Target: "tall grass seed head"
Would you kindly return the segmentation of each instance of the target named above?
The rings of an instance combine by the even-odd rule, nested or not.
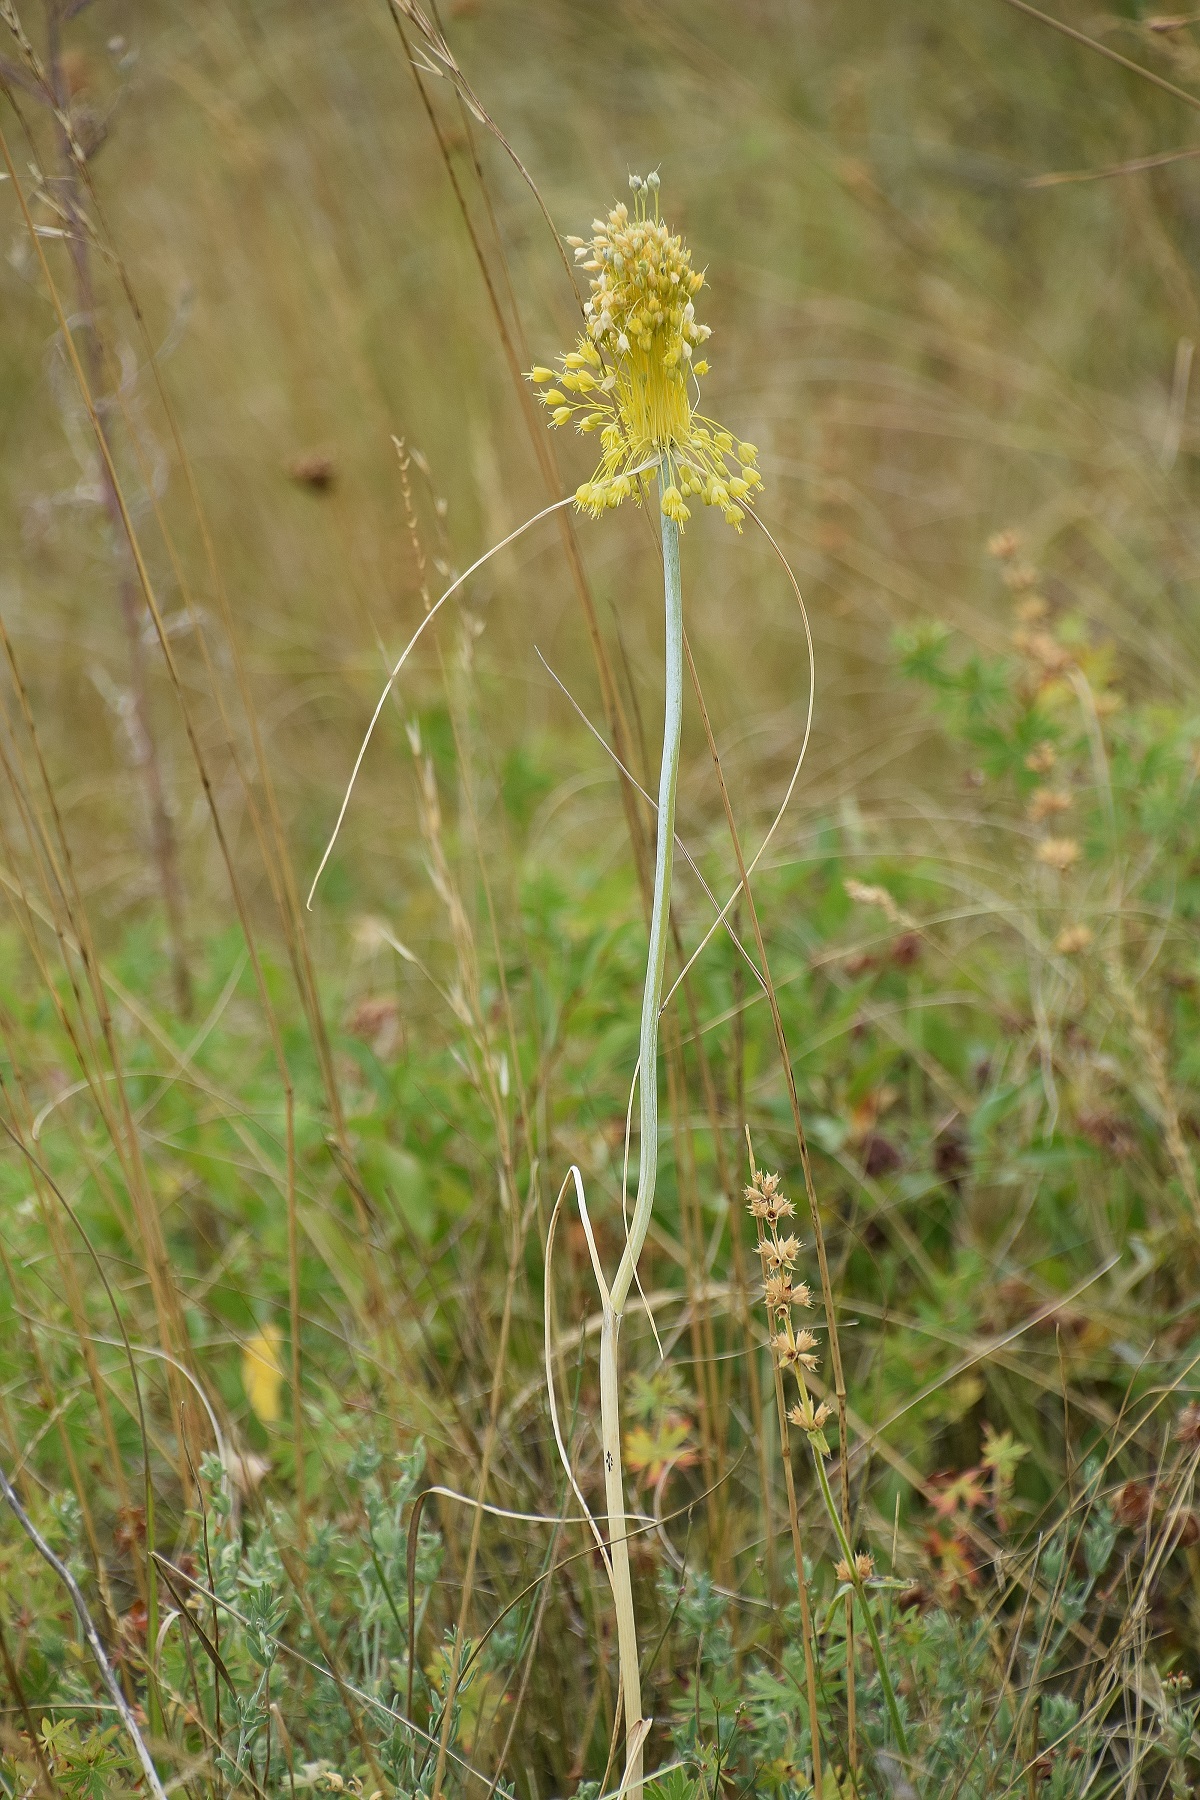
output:
[[[799,1255],[801,1247],[800,1240],[794,1236],[781,1240],[775,1238],[767,1239],[758,1245],[758,1253],[763,1259],[767,1271],[774,1273],[782,1267],[788,1269],[793,1267]]]
[[[814,1407],[811,1396],[805,1391],[800,1402],[789,1410],[788,1417],[791,1423],[812,1436],[822,1433],[824,1426],[832,1416],[832,1410],[826,1402],[822,1401]]]
[[[784,1310],[793,1307],[810,1308],[813,1304],[812,1291],[805,1282],[794,1283],[789,1272],[767,1276],[764,1285],[764,1298],[768,1307],[775,1311]]]
[[[559,357],[559,372],[538,365],[529,373],[555,428],[572,422],[581,434],[600,433],[601,460],[592,479],[577,488],[576,504],[595,518],[632,496],[641,501],[637,480],[665,462],[660,509],[682,526],[690,516],[689,498],[717,508],[738,532],[761,481],[754,444],[743,442],[697,410],[700,379],[709,371],[705,358],[695,355],[712,330],[696,320],[694,298],[706,284],[681,236],[671,233],[659,214],[657,173],[645,178],[630,176],[634,208],[619,202],[604,219],[594,219],[591,238],[567,238],[578,261],[591,278],[585,330],[573,350]]]
[[[760,1172],[752,1185],[745,1188],[744,1193],[748,1210],[753,1217],[764,1220],[773,1226],[781,1219],[794,1216],[795,1209],[793,1203],[779,1192],[780,1175]]]
[[[802,1368],[814,1372],[818,1366],[818,1358],[814,1353],[817,1343],[816,1337],[810,1332],[803,1330],[794,1334],[788,1329],[774,1335],[769,1342],[782,1368]]]

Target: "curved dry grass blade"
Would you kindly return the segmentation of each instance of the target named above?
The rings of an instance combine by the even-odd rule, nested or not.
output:
[[[656,814],[658,802],[638,781],[592,722],[537,646],[535,653],[578,717],[637,793]],[[716,924],[724,923],[731,940],[764,993],[765,987],[756,965],[727,920],[728,907],[721,908],[716,896],[686,845],[676,831],[674,838],[675,845],[717,914]]]
[[[544,1339],[546,1387],[553,1431],[557,1448],[570,1485],[583,1510],[611,1583],[612,1571],[606,1544],[576,1479],[561,1431],[553,1373],[554,1354],[551,1315],[549,1300],[553,1246],[558,1217],[571,1179],[575,1178],[578,1193],[582,1196],[582,1183],[577,1169],[573,1164],[562,1185],[549,1222],[545,1256],[545,1270]],[[608,1302],[608,1291],[598,1270],[598,1260],[591,1242],[590,1225],[587,1226],[589,1246],[602,1288],[604,1303]]]
[[[1200,97],[1180,88],[1154,72],[1066,23],[1038,9],[1024,0],[1005,0],[1005,3],[1142,78],[1193,109],[1200,110]]]
[[[622,1217],[626,1247],[630,1238],[630,1223],[628,1205],[628,1182],[632,1116],[641,1073],[641,1059],[639,1055],[633,1074],[625,1118],[621,1189]],[[636,1263],[634,1269],[634,1282],[649,1320],[661,1363],[665,1360],[665,1354],[654,1314],[641,1283]]]
[[[396,13],[403,16],[422,36],[434,61],[423,64],[425,73],[449,79],[461,100],[477,120],[494,136],[526,184],[554,239],[573,293],[575,289],[573,267],[565,252],[561,236],[532,175],[512,145],[475,94],[441,30],[414,0],[391,0]]]
[[[539,511],[480,557],[450,585],[425,615],[392,669],[375,708],[354,764],[333,831],[320,861],[306,900],[306,909],[311,910],[315,891],[335,845],[347,812],[360,769],[385,703],[400,673],[417,643],[442,607],[489,559],[509,545],[540,521],[573,502],[575,496],[567,496]]]
[[[452,583],[425,615],[392,670],[378,701],[354,764],[334,828],[315,875],[305,903],[310,911],[316,888],[338,838],[366,752],[388,696],[408,658],[426,629],[448,599],[491,558],[507,547],[542,520],[575,503],[575,495],[568,495],[549,505],[533,515],[497,544],[493,545]],[[648,462],[642,469],[632,471],[631,475],[637,475],[656,465]]]
[[[528,1522],[556,1526],[560,1524],[579,1524],[588,1522],[583,1516],[551,1515],[514,1511],[496,1506],[442,1485],[434,1484],[424,1491],[436,1494],[480,1510],[491,1516],[517,1522]]]
[[[753,873],[773,839],[792,800],[809,747],[814,719],[816,678],[815,653],[809,617],[798,582],[789,562],[769,529],[751,510],[748,516],[766,537],[788,576],[801,612],[805,635],[809,669],[809,693],[804,733],[795,766],[779,807],[758,849],[746,866],[747,877]],[[663,998],[662,1009],[667,1005],[743,892],[744,884],[740,881]],[[756,969],[756,977],[762,982],[762,976]]]

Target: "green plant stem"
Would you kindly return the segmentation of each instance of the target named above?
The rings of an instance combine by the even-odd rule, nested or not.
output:
[[[631,1800],[640,1800],[644,1736],[637,1637],[629,1564],[621,1451],[618,1339],[622,1314],[648,1230],[655,1194],[658,1159],[658,1038],[669,916],[683,693],[683,630],[678,525],[663,514],[661,518],[664,577],[665,639],[664,724],[659,789],[655,872],[647,965],[642,1004],[639,1045],[639,1167],[637,1193],[625,1248],[604,1304],[600,1354],[601,1414],[611,1580],[617,1617],[619,1662],[626,1730],[626,1760],[622,1789]],[[665,458],[660,470],[660,492],[671,482]]]
[[[910,1751],[876,1625],[863,1582],[856,1575],[854,1555],[844,1532],[830,1488],[820,1451],[810,1443],[813,1460],[826,1509],[834,1529],[844,1562],[851,1573],[851,1582],[860,1600],[897,1746],[902,1756],[909,1760]]]
[[[613,1309],[619,1321],[648,1231],[655,1193],[659,1148],[657,1067],[659,1015],[661,1007],[669,919],[683,690],[683,628],[678,525],[662,514],[665,621],[665,665],[663,747],[659,788],[655,873],[647,966],[642,1005],[639,1045],[639,1096],[640,1130],[638,1188],[626,1246],[609,1292]],[[665,459],[658,478],[664,490],[671,478]]]

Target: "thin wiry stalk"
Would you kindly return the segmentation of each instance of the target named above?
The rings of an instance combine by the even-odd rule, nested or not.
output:
[[[165,1792],[135,1718],[109,1661],[80,1589],[70,1571],[44,1540],[25,1511],[4,1470],[0,1467],[0,1492],[35,1548],[66,1587],[112,1703],[131,1741],[149,1787],[158,1800],[166,1800]]]
[[[826,1510],[833,1527],[844,1560],[851,1573],[852,1582],[861,1602],[861,1608],[871,1642],[886,1705],[899,1751],[906,1760],[910,1752],[886,1660],[862,1580],[857,1574],[854,1554],[844,1532],[829,1484],[820,1450],[810,1442],[813,1461]],[[847,1677],[848,1683],[853,1677],[853,1670],[849,1669]]]

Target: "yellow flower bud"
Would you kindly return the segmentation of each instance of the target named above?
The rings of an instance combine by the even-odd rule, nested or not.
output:
[[[564,404],[555,408],[552,417],[552,423],[556,426],[560,426],[566,423],[571,417],[572,410],[569,406]]]
[[[538,365],[533,368],[530,372],[529,378],[536,384],[543,384],[554,380],[554,373],[551,369]]]

